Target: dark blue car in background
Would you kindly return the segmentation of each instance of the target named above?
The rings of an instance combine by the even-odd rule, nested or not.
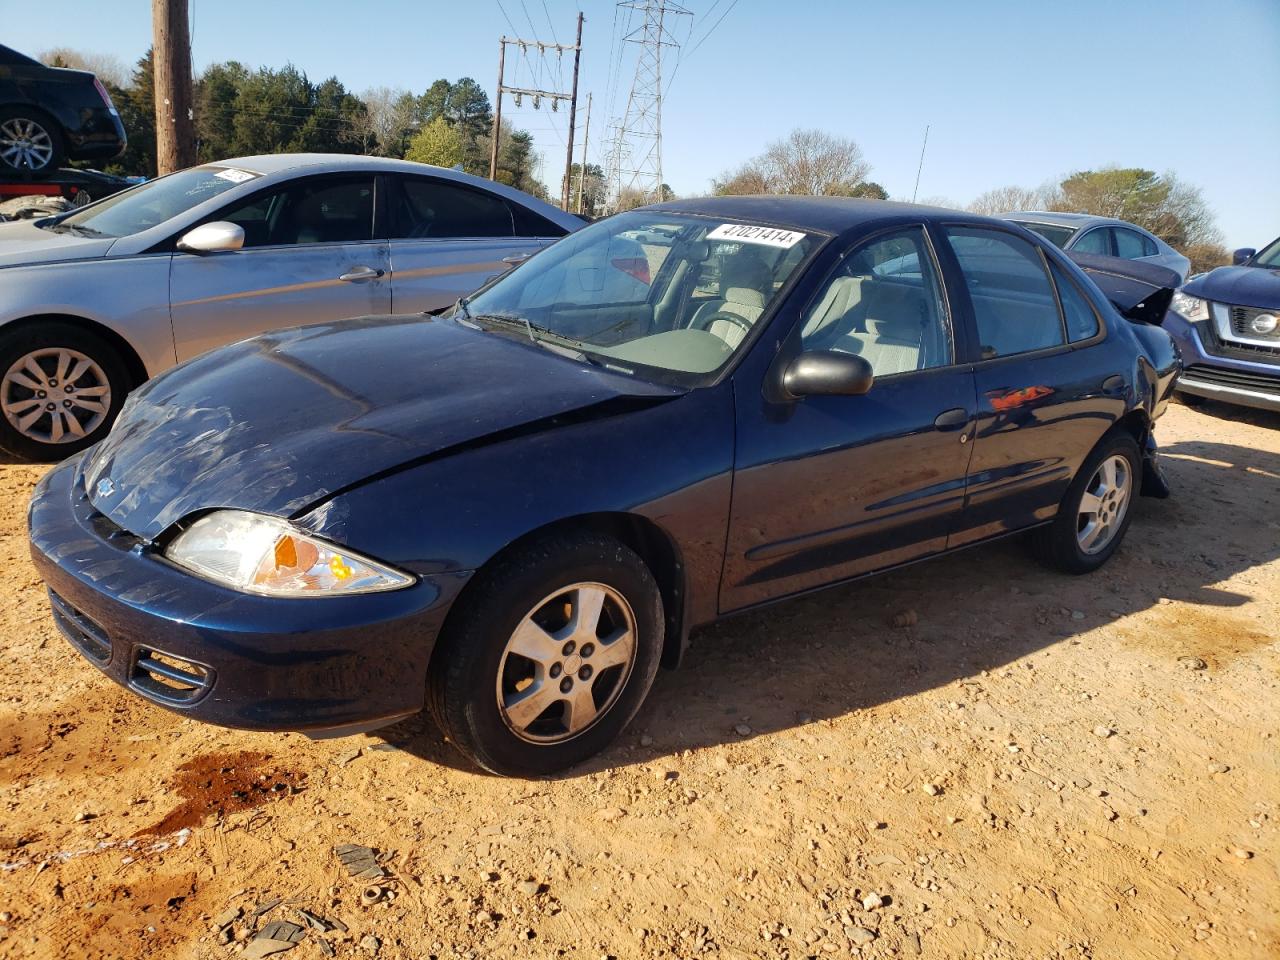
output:
[[[133,394],[109,437],[45,475],[30,505],[31,547],[60,629],[91,663],[137,694],[188,716],[230,726],[328,735],[375,728],[428,707],[451,742],[488,771],[542,775],[582,761],[605,747],[639,710],[660,664],[675,665],[693,627],[742,610],[1027,529],[1042,560],[1072,574],[1098,569],[1122,543],[1138,493],[1168,494],[1155,465],[1154,429],[1179,370],[1173,343],[1160,327],[1128,319],[1116,308],[1148,305],[1150,290],[1114,302],[1058,248],[1015,224],[956,212],[869,200],[761,196],[678,201],[610,217],[565,238],[442,316],[400,316],[329,323],[263,335],[201,356],[152,380]],[[609,283],[620,261],[640,283]]]
[[[1234,263],[1194,278],[1178,292],[1164,325],[1181,350],[1186,370],[1177,385],[1183,400],[1193,403],[1209,398],[1256,408],[1280,411],[1280,238],[1259,252],[1249,249],[1235,250]]]

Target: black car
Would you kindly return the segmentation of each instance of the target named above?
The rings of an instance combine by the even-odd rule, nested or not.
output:
[[[139,695],[191,717],[236,727],[337,734],[375,728],[429,707],[452,742],[487,770],[541,775],[581,761],[606,746],[638,711],[660,666],[678,663],[692,627],[738,611],[1024,530],[1045,562],[1074,574],[1099,568],[1120,546],[1138,493],[1165,495],[1152,432],[1177,377],[1178,356],[1161,328],[1129,319],[1052,243],[1006,221],[882,201],[816,198],[717,198],[667,203],[607,218],[565,238],[441,316],[370,318],[269,333],[201,356],[152,380],[133,394],[109,437],[46,474],[31,501],[30,540],[59,627],[90,662]],[[620,258],[636,283],[608,282]]]
[[[0,177],[44,177],[54,172],[67,160],[107,160],[120,154],[126,147],[125,131],[109,93],[92,72],[50,67],[0,44]]]

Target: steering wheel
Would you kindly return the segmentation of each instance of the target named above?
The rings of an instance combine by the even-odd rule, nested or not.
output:
[[[718,311],[691,324],[689,329],[696,329],[706,331],[716,320],[725,320],[738,327],[743,331],[744,335],[749,334],[752,328],[752,323],[739,315],[725,311]]]

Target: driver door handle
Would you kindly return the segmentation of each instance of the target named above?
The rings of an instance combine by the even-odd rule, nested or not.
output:
[[[967,425],[970,419],[969,412],[963,408],[951,408],[939,414],[934,421],[935,428],[941,431],[950,431],[962,428]]]
[[[384,275],[384,271],[380,269],[376,269],[366,266],[358,266],[352,270],[339,276],[339,280],[345,282],[356,282],[380,278]]]
[[[533,255],[529,253],[521,253],[519,254],[515,254],[502,258],[502,262],[513,266],[521,264],[530,258]]]

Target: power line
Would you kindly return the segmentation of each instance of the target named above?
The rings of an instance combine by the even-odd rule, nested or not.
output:
[[[697,43],[690,51],[688,56],[692,57],[706,40],[732,11],[736,6],[739,0],[732,0],[720,18],[700,39]]]

